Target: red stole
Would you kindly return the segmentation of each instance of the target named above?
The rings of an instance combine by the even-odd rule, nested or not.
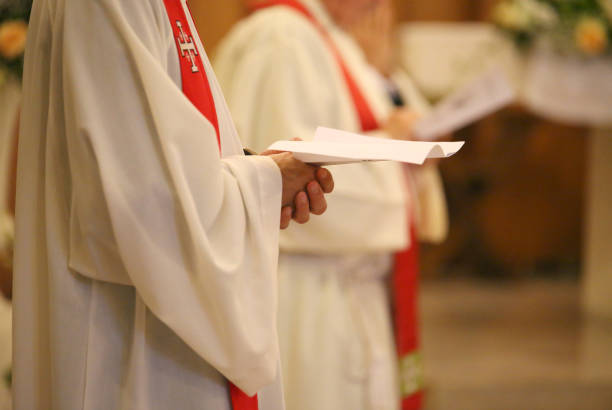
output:
[[[221,148],[219,126],[215,104],[211,89],[201,57],[197,48],[196,41],[192,35],[186,12],[180,0],[164,0],[165,5],[175,39],[180,62],[183,93],[192,103],[213,125],[216,132],[219,149]],[[230,394],[234,410],[258,410],[258,396],[249,397],[230,382]]]
[[[396,341],[399,358],[402,404],[402,410],[419,410],[422,406],[422,382],[420,354],[418,350],[417,286],[418,272],[418,246],[414,226],[410,228],[411,245],[409,248],[396,254],[393,283],[395,304],[395,321]],[[255,3],[250,7],[255,10],[276,6],[286,6],[293,9],[309,20],[320,33],[325,40],[341,71],[350,94],[363,132],[373,131],[380,128],[371,108],[348,68],[331,37],[324,27],[304,5],[296,0],[270,0]]]

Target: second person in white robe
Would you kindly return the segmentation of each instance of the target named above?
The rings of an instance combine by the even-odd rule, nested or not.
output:
[[[408,232],[409,195],[401,166],[393,163],[370,163],[341,166],[333,168],[336,184],[326,216],[315,218],[308,226],[291,228],[280,235],[279,278],[280,282],[279,325],[282,365],[288,410],[396,410],[399,403],[396,354],[394,345],[387,282],[392,266],[393,253],[409,247]],[[280,6],[258,11],[237,25],[220,47],[215,60],[215,68],[244,144],[259,151],[287,135],[297,136],[305,140],[311,139],[317,126],[326,126],[361,133],[360,122],[342,73],[327,43],[313,24],[294,10]],[[395,108],[357,43],[338,26],[321,0],[301,1],[329,33],[378,120],[383,126]],[[384,129],[376,135],[389,138]]]

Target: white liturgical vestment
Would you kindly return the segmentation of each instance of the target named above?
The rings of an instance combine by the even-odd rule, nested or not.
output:
[[[281,174],[271,158],[242,156],[242,147],[191,18],[187,17],[208,76],[217,110],[222,151],[220,156],[214,127],[182,93],[178,49],[162,0],[35,0],[26,53],[22,126],[19,153],[15,290],[14,396],[16,410],[128,409],[133,410],[230,410],[227,378],[248,394],[259,393],[260,410],[281,410],[283,405],[278,372],[279,354],[276,325],[278,236],[281,198]]]
[[[354,164],[330,167],[335,178],[335,191],[329,196],[327,213],[302,226],[293,226],[281,233],[279,328],[284,386],[288,410],[396,410],[399,402],[396,358],[385,278],[392,268],[392,254],[408,246],[408,198],[402,166],[391,162]],[[313,24],[301,14],[286,6],[278,6],[258,11],[237,25],[216,51],[215,68],[244,144],[256,150],[266,149],[274,140],[295,138],[312,139],[317,125],[357,132],[362,131],[354,104],[339,66],[323,37]],[[351,73],[381,124],[393,110],[390,98],[357,44],[335,25],[319,0],[301,1],[330,34]]]

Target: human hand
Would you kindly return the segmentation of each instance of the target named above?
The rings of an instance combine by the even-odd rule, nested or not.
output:
[[[299,223],[307,223],[311,213],[317,215],[323,214],[328,206],[324,194],[332,192],[334,185],[333,178],[328,170],[306,164],[294,158],[293,154],[286,152],[273,152],[269,151],[261,154],[269,156],[274,160],[281,171],[283,182],[282,207],[281,214],[281,228],[286,229],[292,219]]]
[[[391,1],[387,0],[383,0],[368,12],[363,14],[360,18],[345,28],[354,39],[360,46],[364,53],[368,62],[378,70],[383,75],[387,77],[391,75],[396,64],[397,51],[393,33],[394,25],[394,20]]]
[[[383,127],[383,130],[394,139],[403,140],[413,140],[413,127],[421,116],[414,111],[408,108],[402,108],[396,110],[391,113]]]

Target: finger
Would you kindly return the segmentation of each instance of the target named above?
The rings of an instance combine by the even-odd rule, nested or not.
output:
[[[308,184],[307,189],[309,198],[310,212],[316,215],[320,215],[324,213],[327,209],[327,205],[325,197],[321,187],[317,181],[312,181]]]
[[[280,229],[284,229],[283,230],[288,228],[292,218],[293,212],[292,208],[290,207],[283,207],[281,210]]]
[[[268,156],[278,154],[285,152],[286,151],[271,150],[267,150],[262,152],[258,155],[264,156]]]
[[[413,122],[419,120],[422,116],[420,113],[412,109],[407,108],[399,112],[403,115],[406,121]]]
[[[333,177],[330,171],[324,168],[319,168],[316,173],[316,178],[324,193],[328,194],[332,192],[334,188],[334,182]]]
[[[293,215],[293,219],[298,223],[303,224],[309,221],[310,213],[310,208],[307,194],[303,191],[298,193],[295,199],[295,210]]]
[[[271,150],[267,150],[262,152],[258,155],[265,156],[266,156],[278,154],[283,153],[288,151]],[[294,138],[290,141],[304,141],[300,138],[296,138],[298,137]]]

